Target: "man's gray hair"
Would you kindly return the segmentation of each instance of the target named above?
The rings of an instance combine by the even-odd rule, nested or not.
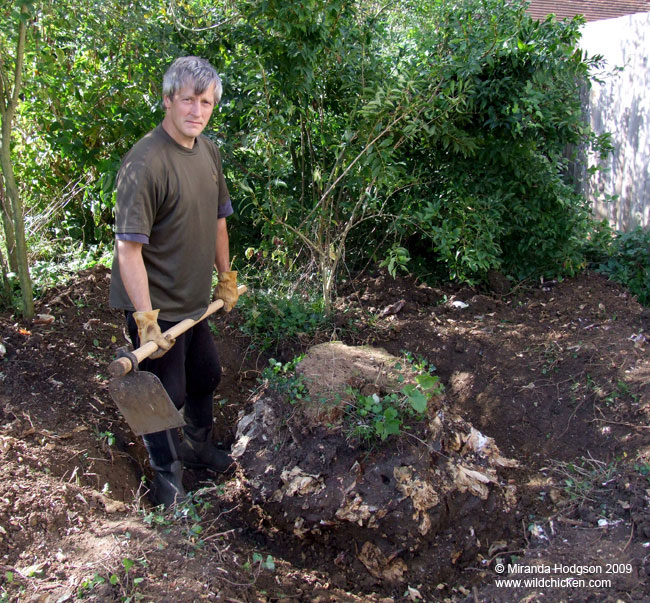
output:
[[[169,97],[171,100],[185,85],[193,85],[195,94],[200,95],[212,85],[214,84],[215,88],[215,104],[219,103],[222,93],[222,85],[221,80],[216,71],[208,61],[202,58],[193,56],[189,56],[176,59],[164,74],[163,81],[163,97]]]

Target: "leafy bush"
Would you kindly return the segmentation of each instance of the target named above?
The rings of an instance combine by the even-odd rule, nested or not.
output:
[[[59,241],[54,242],[44,238],[31,243],[30,266],[30,274],[33,284],[34,299],[39,299],[53,287],[63,285],[80,271],[92,268],[98,264],[110,267],[112,260],[112,246],[101,245],[85,246],[79,241],[67,237]],[[21,308],[20,288],[17,275],[11,271],[7,276],[6,284],[7,289],[0,298],[0,308],[5,311]]]
[[[453,280],[476,284],[493,268],[516,278],[574,272],[582,266],[580,242],[586,237],[589,209],[565,174],[588,146],[606,151],[606,139],[595,139],[582,115],[581,95],[595,61],[578,50],[581,21],[532,20],[519,0],[467,0],[463,2],[398,2],[381,7],[347,0],[314,0],[307,3],[241,0],[228,4],[189,0],[172,10],[165,0],[147,0],[128,7],[120,1],[91,2],[81,13],[71,0],[60,0],[39,10],[38,27],[31,27],[25,66],[25,93],[16,118],[16,166],[32,237],[70,237],[86,245],[111,241],[114,178],[121,158],[134,141],[160,120],[160,79],[165,66],[177,55],[193,53],[208,57],[224,78],[224,97],[206,133],[222,146],[227,178],[238,210],[231,220],[233,250],[253,245],[272,250],[276,237],[285,246],[279,271],[298,261],[318,276],[325,307],[328,311],[337,273],[351,256],[359,265],[382,258],[392,273],[426,263]],[[285,291],[256,295],[258,315],[246,328],[257,335],[275,329],[261,344],[267,348],[282,337],[317,328],[320,309],[311,293],[284,300]],[[0,32],[0,42],[13,47],[8,33]]]
[[[568,176],[572,163],[581,161],[587,147],[606,152],[606,139],[595,137],[583,117],[581,98],[598,58],[588,58],[578,47],[582,20],[537,22],[526,13],[525,2],[498,0],[468,0],[462,3],[409,3],[409,11],[400,3],[364,13],[365,5],[338,0],[333,3],[313,2],[310,10],[274,2],[259,4],[232,31],[233,39],[246,36],[247,43],[237,47],[237,58],[225,67],[231,84],[229,106],[233,118],[224,122],[233,184],[245,192],[249,202],[240,209],[243,223],[256,225],[264,237],[291,235],[294,244],[310,249],[327,304],[337,269],[351,257],[362,267],[370,258],[381,260],[393,272],[425,262],[447,279],[475,284],[483,280],[493,268],[517,279],[575,273],[585,265],[580,246],[590,228],[589,204]]]
[[[327,319],[324,310],[322,298],[316,294],[305,293],[294,295],[288,295],[277,288],[251,291],[240,298],[238,305],[242,310],[244,321],[240,327],[242,332],[251,337],[253,345],[263,350],[270,350],[276,348],[284,341],[304,337],[310,337],[326,325]]]
[[[410,255],[407,249],[399,245],[395,245],[390,249],[389,249],[385,258],[380,264],[381,267],[386,267],[390,275],[394,278],[396,277],[398,269],[408,274],[408,268],[407,266],[410,260]]]
[[[49,289],[55,286],[63,284],[81,270],[92,268],[98,264],[108,266],[112,263],[113,250],[112,245],[98,245],[86,246],[81,243],[70,238],[66,238],[55,244],[45,239],[41,240],[38,245],[33,245],[32,250],[34,257],[30,270],[34,285],[34,294],[36,298],[40,297]]]
[[[592,262],[590,267],[606,275],[612,280],[625,286],[635,295],[641,304],[650,306],[650,231],[639,227],[629,232],[619,232],[613,233],[606,225],[601,224],[587,249]]]
[[[26,220],[38,223],[41,233],[54,239],[69,236],[86,244],[108,243],[112,241],[113,184],[121,158],[133,143],[160,120],[160,82],[165,66],[182,51],[182,43],[157,0],[147,0],[129,8],[115,0],[85,3],[82,11],[70,0],[38,5],[36,26],[30,27],[24,72],[25,102],[20,105],[16,126],[19,135],[15,151],[18,159],[16,176],[22,187],[21,193],[32,215]]]
[[[233,257],[233,269],[239,269],[239,280],[248,286],[248,293],[239,298],[238,305],[242,310],[243,322],[239,329],[251,338],[252,345],[262,350],[277,350],[284,341],[310,338],[327,325],[329,320],[318,285],[310,271],[304,267],[300,254],[293,253],[287,241],[274,237],[263,241],[255,248],[250,247],[245,250],[243,260]]]
[[[406,159],[423,172],[424,185],[417,189],[418,194],[395,212],[406,218],[398,224],[403,239],[409,240],[412,256],[424,254],[445,268],[447,278],[472,284],[484,280],[489,269],[497,269],[517,279],[575,273],[585,265],[580,249],[591,223],[588,202],[567,176],[572,162],[581,161],[581,148],[591,146],[605,153],[608,140],[594,137],[583,117],[580,90],[589,83],[590,69],[598,63],[598,58],[587,58],[578,47],[582,20],[537,22],[527,15],[523,3],[496,0],[438,3],[415,35],[420,63],[431,77],[440,81],[440,94],[435,102],[453,104],[448,121],[432,130],[422,127],[419,144]]]

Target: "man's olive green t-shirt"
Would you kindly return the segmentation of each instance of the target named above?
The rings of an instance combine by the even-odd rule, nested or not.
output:
[[[181,146],[169,136],[160,125],[139,141],[124,158],[117,179],[115,219],[116,237],[144,236],[148,243],[143,245],[142,252],[148,278],[152,307],[160,310],[159,319],[174,321],[201,316],[210,302],[215,254],[219,208],[230,204],[228,191],[223,174],[220,154],[215,144],[203,135],[198,136],[192,150]],[[133,311],[134,307],[125,290],[120,272],[116,250],[113,264],[109,299],[111,307]]]

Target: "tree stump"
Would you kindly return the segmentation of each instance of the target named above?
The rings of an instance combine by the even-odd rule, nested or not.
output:
[[[348,346],[335,342],[313,347],[295,369],[309,394],[298,400],[267,385],[252,400],[252,411],[240,418],[233,452],[251,499],[260,506],[275,528],[289,532],[302,539],[327,539],[331,549],[333,542],[354,555],[377,581],[401,582],[422,563],[439,564],[442,576],[446,565],[487,555],[488,547],[506,534],[518,496],[515,487],[506,480],[518,463],[503,456],[492,439],[484,435],[459,416],[451,414],[443,394],[430,399],[425,414],[412,424],[403,423],[399,434],[364,442],[355,436],[355,396],[375,396],[383,400],[416,383],[417,372],[403,360],[377,348]],[[425,553],[435,551],[435,560]]]

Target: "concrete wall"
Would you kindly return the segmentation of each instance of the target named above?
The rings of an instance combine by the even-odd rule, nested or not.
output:
[[[592,127],[596,133],[610,132],[615,149],[605,163],[607,170],[590,177],[587,186],[588,193],[594,204],[594,213],[601,218],[607,218],[612,226],[620,230],[628,230],[638,225],[650,227],[650,13],[642,13],[619,18],[587,23],[584,27],[581,46],[589,55],[602,54],[607,62],[604,70],[610,73],[618,66],[624,70],[607,77],[602,84],[594,84],[589,94],[588,109]],[[606,202],[607,196],[618,195],[618,202]],[[590,157],[590,164],[596,163],[598,158]]]

